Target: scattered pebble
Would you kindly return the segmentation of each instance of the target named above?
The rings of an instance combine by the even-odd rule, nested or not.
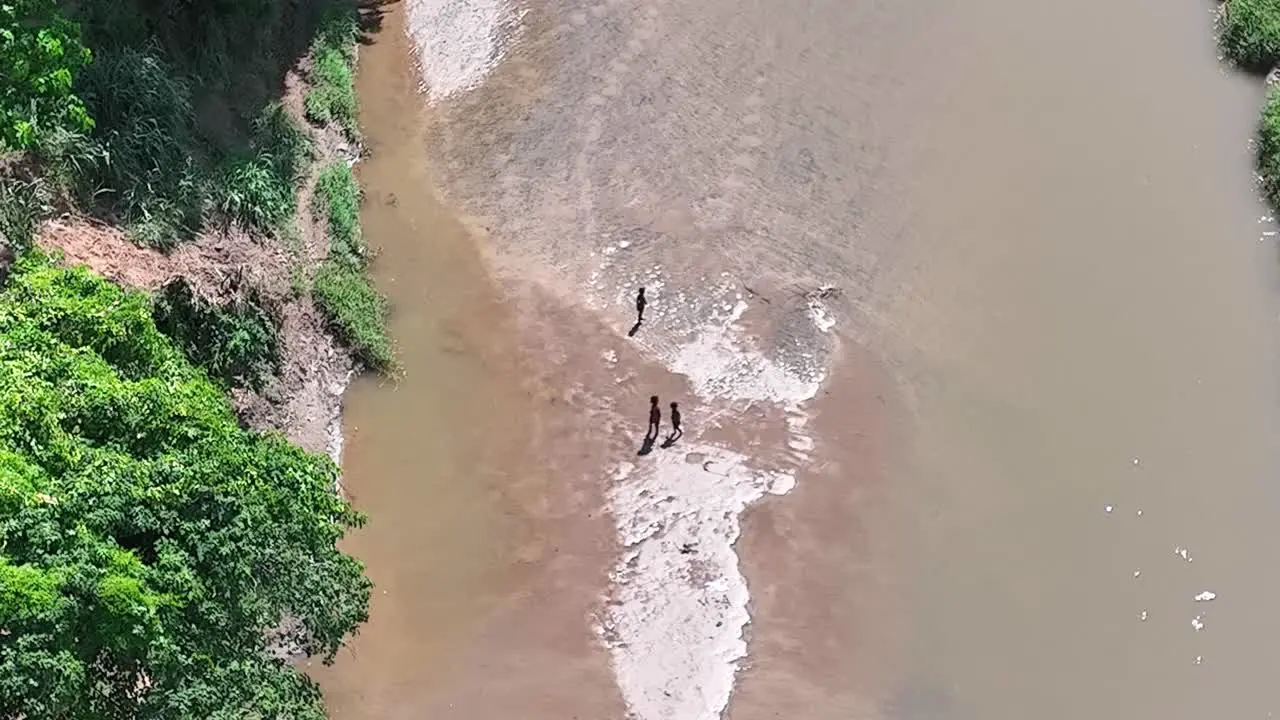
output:
[[[1196,665],[1200,665],[1202,661],[1202,657],[1203,656],[1197,655],[1194,661],[1195,666]]]
[[[1188,562],[1192,562],[1193,560],[1189,553],[1188,549],[1178,546],[1174,548],[1174,553],[1179,556],[1183,559]]]
[[[1143,509],[1139,509],[1135,512],[1137,517],[1142,517],[1143,513]]]
[[[1148,615],[1147,611],[1143,610],[1140,614],[1140,621],[1146,621],[1148,617]]]
[[[1194,601],[1199,602],[1206,602],[1214,600],[1216,597],[1216,593],[1207,590],[1198,594],[1194,597]]]
[[[1104,509],[1106,513],[1110,514],[1113,510],[1113,506],[1111,505],[1106,505]]]
[[[1140,465],[1140,458],[1136,457],[1132,457],[1132,463],[1135,467]]]
[[[1204,624],[1202,620],[1202,615],[1197,615],[1192,619],[1191,624],[1195,631],[1199,632],[1204,628]]]
[[[1140,570],[1135,570],[1133,573],[1133,577],[1136,578],[1140,577],[1141,572]]]

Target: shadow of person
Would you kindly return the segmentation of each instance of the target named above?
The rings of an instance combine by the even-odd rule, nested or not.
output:
[[[631,328],[628,333],[628,337],[634,337],[637,333],[641,326],[642,322],[638,319],[635,324]]]
[[[638,456],[644,456],[650,454],[653,450],[656,437],[646,435],[637,453]]]

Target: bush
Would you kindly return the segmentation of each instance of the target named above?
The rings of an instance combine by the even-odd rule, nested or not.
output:
[[[1280,207],[1280,88],[1272,88],[1267,95],[1262,114],[1257,145],[1259,174],[1261,175],[1264,194],[1274,207]]]
[[[56,128],[68,128],[86,132],[95,126],[81,99],[72,92],[74,77],[79,70],[91,62],[91,52],[80,44],[80,27],[57,12],[54,0],[11,0],[0,5],[0,145],[12,149],[26,149],[35,144],[43,132]]]
[[[336,493],[337,468],[327,457],[306,453],[277,435],[241,430],[223,394],[153,325],[146,296],[123,291],[84,269],[57,269],[35,252],[19,260],[11,283],[0,296],[0,629],[0,717],[55,718],[325,718],[319,690],[305,675],[268,654],[266,635],[286,617],[301,623],[307,651],[330,660],[345,636],[366,619],[370,585],[357,561],[337,550],[335,543],[362,519]]]
[[[1229,0],[1226,5],[1220,40],[1225,55],[1240,66],[1251,70],[1264,72],[1268,71],[1280,61],[1280,0]]]
[[[328,315],[342,337],[355,351],[360,360],[373,369],[386,371],[394,366],[394,358],[385,328],[388,312],[387,300],[374,288],[371,282],[360,270],[331,259],[322,266],[314,279],[313,294],[318,304]]]
[[[197,296],[188,283],[180,279],[172,282],[154,296],[152,314],[157,327],[178,346],[190,362],[205,369],[209,375],[229,387],[249,387],[259,391],[266,381],[278,371],[280,363],[279,322],[265,307],[258,292],[252,291],[244,298],[224,306],[215,305]]]

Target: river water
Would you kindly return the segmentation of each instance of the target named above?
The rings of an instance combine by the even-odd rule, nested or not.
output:
[[[1194,0],[976,0],[972,2],[551,0],[517,8],[486,0],[459,14],[439,0],[405,0],[361,59],[362,122],[375,155],[359,169],[369,193],[364,222],[389,296],[406,373],[394,387],[363,381],[348,394],[346,484],[371,523],[349,542],[378,584],[371,621],[334,668],[316,671],[336,718],[625,717],[700,720],[781,717],[909,720],[1268,717],[1280,590],[1267,564],[1275,533],[1277,252],[1249,173],[1260,83],[1224,70],[1214,55],[1211,8]],[[649,394],[681,399],[689,432],[674,450],[634,457]],[[649,286],[649,319],[628,339],[635,286]],[[482,62],[449,62],[441,54],[478,49]],[[458,42],[434,38],[423,17],[441,23]],[[410,64],[409,27],[428,61]],[[465,23],[498,17],[490,36]]]

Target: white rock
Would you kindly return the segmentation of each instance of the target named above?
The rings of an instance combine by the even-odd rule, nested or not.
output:
[[[1216,593],[1207,590],[1198,594],[1194,597],[1194,601],[1199,602],[1205,602],[1214,600],[1216,597]]]

